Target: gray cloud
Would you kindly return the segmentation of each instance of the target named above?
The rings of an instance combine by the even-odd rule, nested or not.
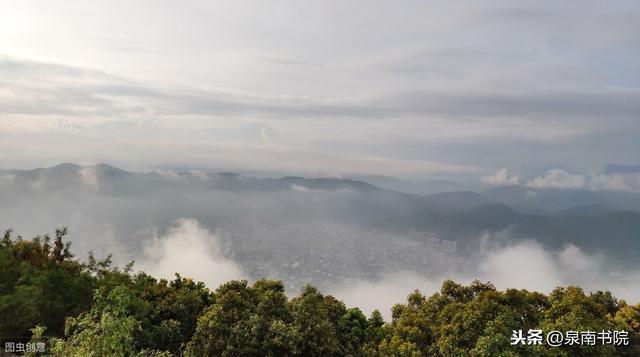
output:
[[[39,62],[5,59],[0,61],[0,72],[3,76],[2,82],[9,94],[4,98],[2,110],[5,114],[85,115],[90,114],[112,117],[124,114],[139,115],[141,110],[145,109],[157,114],[172,115],[250,115],[280,118],[319,117],[349,117],[366,119],[410,117],[427,119],[442,116],[455,120],[466,121],[485,118],[525,119],[551,121],[558,121],[578,119],[582,121],[607,115],[608,120],[628,121],[640,113],[640,90],[631,88],[577,88],[572,90],[544,88],[508,91],[461,89],[453,91],[407,91],[349,101],[344,99],[300,96],[273,96],[224,91],[207,91],[184,87],[161,87],[126,80],[97,71]]]
[[[286,1],[258,6],[232,2],[211,3],[193,0],[179,7],[168,3],[131,4],[120,1],[82,6],[72,1],[48,7],[28,0],[4,9],[0,22],[5,57],[0,60],[0,150],[25,152],[19,160],[0,155],[0,166],[29,161],[24,166],[44,165],[66,160],[120,162],[118,149],[107,144],[116,141],[138,165],[188,164],[191,158],[206,156],[203,151],[222,150],[251,166],[256,151],[276,164],[283,154],[299,164],[286,164],[288,170],[310,170],[308,156],[348,156],[359,162],[377,156],[392,164],[388,169],[365,164],[367,172],[420,177],[455,171],[451,167],[468,166],[488,173],[497,167],[523,165],[522,156],[527,156],[525,171],[557,166],[590,171],[612,162],[632,162],[639,149],[640,75],[638,41],[640,9],[636,3],[624,1],[603,7],[597,2],[515,4],[503,1],[446,3],[409,1],[400,6],[382,2],[351,1],[308,4]],[[143,154],[145,147],[165,147],[176,146],[176,158]],[[56,144],[69,141],[68,131],[73,129],[77,145],[91,145],[79,155]],[[251,127],[269,128],[278,135],[265,142],[260,134],[241,134]],[[54,147],[48,159],[28,153],[42,151],[42,147]],[[138,140],[127,132],[125,122],[138,129]],[[227,166],[224,162],[209,159],[208,166]],[[336,165],[336,171],[344,171],[350,164]],[[410,170],[407,162],[422,162]],[[102,132],[109,122],[120,123]]]

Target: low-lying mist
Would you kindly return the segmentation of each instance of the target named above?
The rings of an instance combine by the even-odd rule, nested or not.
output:
[[[405,270],[387,271],[374,278],[362,279],[350,279],[324,283],[323,289],[341,299],[349,306],[358,306],[369,315],[374,309],[380,310],[385,318],[390,319],[390,309],[394,304],[403,302],[410,292],[417,289],[428,295],[439,290],[444,280],[449,279],[462,283],[469,283],[475,280],[492,283],[499,289],[511,288],[532,290],[547,293],[559,286],[578,285],[587,291],[610,290],[616,297],[634,302],[640,300],[640,271],[619,271],[601,255],[586,253],[574,245],[568,245],[557,251],[549,250],[534,239],[514,242],[509,236],[510,231],[506,230],[480,236],[481,248],[476,252],[461,259],[453,253],[448,257],[460,263],[443,273],[415,270]],[[176,272],[203,282],[214,288],[223,282],[234,279],[245,279],[254,280],[262,277],[250,276],[235,262],[223,256],[218,237],[201,226],[195,219],[181,219],[163,236],[151,238],[143,252],[137,268],[158,277],[171,279]],[[287,277],[271,276],[280,279]],[[298,292],[289,290],[292,295]]]
[[[224,257],[221,252],[218,238],[200,225],[197,221],[190,219],[180,219],[163,237],[155,237],[148,241],[141,255],[141,259],[137,265],[138,269],[158,278],[164,278],[170,280],[178,273],[186,277],[191,277],[199,281],[205,282],[209,287],[214,288],[223,283],[230,280],[246,278],[246,275],[236,263]]]
[[[466,257],[465,263],[443,274],[432,274],[422,271],[398,271],[384,275],[379,278],[361,280],[348,285],[338,284],[329,290],[350,305],[358,306],[367,313],[379,308],[385,318],[390,318],[390,307],[399,302],[404,302],[407,295],[416,288],[426,295],[439,291],[443,281],[449,279],[462,283],[469,283],[476,279],[485,282],[490,282],[500,289],[524,289],[548,293],[559,286],[576,285],[592,292],[609,290],[618,298],[633,302],[640,301],[640,271],[623,271],[600,255],[586,253],[574,245],[568,245],[557,251],[549,250],[534,239],[514,242],[509,239],[507,231],[485,234],[481,237],[482,245],[479,251]]]

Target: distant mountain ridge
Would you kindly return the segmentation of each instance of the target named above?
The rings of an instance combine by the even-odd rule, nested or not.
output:
[[[519,186],[506,186],[502,187],[498,187],[485,191],[483,195],[496,201],[504,203],[519,211],[524,213],[541,214],[548,214],[570,209],[573,207],[590,206],[600,206],[602,210],[607,209],[611,211],[619,211],[628,210],[640,212],[640,193],[621,191],[598,191],[567,189],[537,189]]]
[[[444,180],[436,180],[434,179],[422,182],[409,182],[392,177],[377,175],[355,175],[346,175],[345,178],[367,182],[377,186],[383,188],[400,192],[422,195],[427,195],[436,193],[462,191],[465,189],[463,185],[452,181]]]

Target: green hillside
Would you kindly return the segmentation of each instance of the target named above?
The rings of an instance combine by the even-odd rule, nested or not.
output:
[[[490,283],[473,282],[469,287],[445,280],[440,291],[427,297],[418,291],[410,292],[406,301],[392,307],[392,321],[385,322],[377,310],[367,317],[356,307],[347,307],[344,303],[308,285],[292,299],[285,295],[283,285],[280,281],[259,280],[249,285],[247,281],[230,281],[212,290],[201,284],[177,274],[173,281],[158,280],[144,273],[131,273],[131,264],[123,269],[112,268],[109,258],[97,261],[92,255],[86,262],[75,259],[64,239],[67,230],[59,228],[53,238],[46,236],[25,240],[6,231],[0,244],[0,336],[15,336],[48,341],[53,356],[403,356],[637,356],[640,352],[640,305],[631,305],[616,299],[609,292],[586,293],[577,286],[559,287],[548,295],[522,290],[497,291]],[[512,330],[570,331],[626,330],[629,334],[630,346],[596,345],[567,345],[552,347],[545,345],[511,345]]]

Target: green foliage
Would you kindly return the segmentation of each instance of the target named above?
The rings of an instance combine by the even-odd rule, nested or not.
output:
[[[638,321],[634,311],[626,305],[620,305],[610,294],[600,292],[587,296],[581,289],[574,287],[558,288],[548,296],[524,290],[497,291],[492,285],[475,282],[468,286],[463,286],[447,280],[440,291],[427,299],[417,291],[409,295],[406,304],[396,305],[393,309],[393,321],[383,327],[383,336],[376,350],[366,349],[368,355],[395,356],[603,356],[631,355],[636,347],[592,346],[572,346],[550,347],[546,345],[536,346],[510,346],[511,330],[541,329],[545,331],[594,331],[624,329],[632,333],[632,338],[637,338],[637,334],[632,331],[633,321]]]
[[[215,293],[215,302],[202,315],[198,321],[196,330],[192,340],[187,349],[187,354],[193,356],[207,355],[222,356],[284,356],[294,354],[299,337],[291,325],[292,317],[282,283],[273,281],[259,280],[250,287],[245,280],[229,282],[220,286]]]
[[[324,296],[311,286],[305,287],[300,295],[289,301],[284,293],[284,287],[281,282],[260,280],[249,287],[246,281],[233,281],[222,285],[215,293],[215,303],[206,310],[198,321],[198,326],[188,349],[188,355],[235,356],[360,356],[367,336],[369,322],[359,309],[347,309],[344,304],[331,296]]]
[[[94,304],[90,311],[84,313],[76,318],[68,318],[65,334],[70,337],[65,341],[61,340],[55,344],[54,355],[65,356],[127,356],[136,354],[135,334],[141,330],[141,322],[134,317],[132,312],[138,309],[142,303],[128,287],[118,287],[107,293],[102,289],[97,292]]]
[[[196,328],[197,319],[201,312],[213,302],[213,296],[203,283],[197,283],[190,279],[184,278],[177,275],[175,279],[169,282],[165,280],[159,281],[141,272],[132,278],[130,284],[131,288],[140,300],[144,302],[135,313],[142,326],[141,332],[137,336],[138,343],[144,348],[165,350],[176,354],[185,349],[186,344],[194,333]]]
[[[176,275],[174,280],[158,280],[144,273],[132,274],[132,263],[121,270],[111,266],[111,257],[98,261],[91,253],[86,263],[74,259],[64,238],[67,229],[58,229],[53,242],[47,235],[24,241],[7,230],[0,241],[0,336],[32,336],[33,340],[52,337],[52,356],[395,356],[640,356],[640,306],[618,301],[608,292],[585,294],[583,290],[573,286],[558,288],[548,295],[522,290],[498,291],[493,285],[476,281],[467,286],[445,280],[440,291],[428,297],[416,290],[408,296],[406,302],[392,307],[392,320],[386,324],[377,309],[368,319],[358,308],[349,308],[332,296],[324,295],[312,286],[305,286],[298,296],[288,299],[281,281],[259,280],[252,285],[243,280],[227,282],[211,292],[201,283]],[[535,346],[511,345],[512,330],[575,331],[627,330],[632,346],[564,346],[553,348],[544,344]]]
[[[67,230],[63,228],[57,230],[53,245],[49,236],[37,237],[32,240],[12,239],[12,231],[5,231],[0,248],[0,317],[0,336],[28,336],[31,328],[37,325],[45,326],[53,336],[62,336],[65,317],[77,315],[90,307],[95,286],[92,277],[85,271],[80,263],[72,259],[68,244],[62,242]]]

